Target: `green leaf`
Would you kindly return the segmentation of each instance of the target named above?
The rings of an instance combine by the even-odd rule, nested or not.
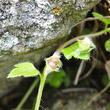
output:
[[[85,53],[80,53],[79,56],[75,57],[83,60],[89,60],[90,58],[90,52],[83,52]]]
[[[90,39],[86,37],[87,38],[85,38],[82,40],[78,40],[77,42],[70,46],[61,50],[61,51],[68,60],[72,58],[73,57],[80,59],[86,60],[90,59],[90,52],[94,47],[95,49],[95,46]]]
[[[70,59],[75,55],[79,54],[78,45],[78,43],[74,43],[74,44],[68,47],[61,50],[61,51],[68,60]]]
[[[59,72],[53,72],[49,74],[47,78],[46,83],[48,83],[52,86],[57,88],[60,87],[63,82],[63,80],[66,75],[65,71],[63,69],[59,69]]]
[[[110,39],[108,39],[105,43],[105,47],[106,51],[110,52]]]
[[[7,78],[12,78],[21,76],[28,77],[36,76],[40,74],[40,72],[35,68],[33,64],[28,62],[23,62],[25,63],[20,63],[15,65],[15,67],[9,74]]]
[[[102,78],[102,82],[104,86],[108,86],[107,85],[109,82],[109,78],[107,74],[104,74]]]
[[[108,102],[106,105],[106,110],[110,110],[110,104]]]
[[[70,76],[66,75],[66,77],[64,79],[64,85],[65,87],[69,87],[71,85],[71,81]]]
[[[91,33],[91,30],[87,28],[85,28],[82,33],[82,35],[86,35]]]
[[[103,22],[107,25],[110,24],[110,19],[98,19]],[[102,17],[104,16],[98,13],[94,12],[92,13],[94,17]]]

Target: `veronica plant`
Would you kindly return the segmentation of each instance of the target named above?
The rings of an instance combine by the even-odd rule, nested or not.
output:
[[[46,66],[45,66],[42,74],[36,69],[32,63],[28,62],[20,63],[15,65],[15,67],[10,73],[8,76],[8,78],[12,78],[21,76],[28,77],[38,76],[39,74],[40,80],[40,84],[38,92],[37,99],[35,107],[35,110],[39,110],[39,107],[40,103],[43,90],[46,79],[48,74],[49,74],[54,71],[59,71],[59,68],[61,68],[62,64],[60,59],[61,55],[60,57],[60,52],[57,52],[57,51],[50,57],[45,59],[46,63]],[[73,57],[81,59],[85,59],[86,60],[90,58],[90,52],[94,47],[95,49],[95,46],[89,38],[85,38],[82,40],[78,40],[77,42],[70,46],[66,48],[63,48],[61,51],[67,59],[69,59]]]
[[[59,71],[59,70],[62,66],[61,59],[60,61],[61,56],[61,52],[65,56],[67,60],[71,59],[72,57],[83,60],[89,60],[90,58],[90,53],[95,47],[95,46],[91,40],[90,38],[99,36],[105,33],[106,32],[110,32],[110,28],[107,27],[108,25],[108,20],[106,23],[106,19],[105,22],[104,20],[103,18],[102,22],[103,20],[105,23],[106,24],[106,29],[103,30],[99,32],[92,34],[84,35],[77,37],[74,38],[68,41],[59,47],[54,53],[51,57],[45,59],[46,64],[42,73],[42,74],[36,69],[32,63],[28,62],[27,62],[16,64],[14,69],[9,73],[8,78],[12,78],[21,76],[28,77],[39,76],[40,78],[40,84],[37,96],[37,98],[35,106],[35,110],[39,110],[40,103],[43,91],[43,90],[47,76],[49,75],[47,74],[51,74],[54,71]],[[94,14],[95,17],[98,14]],[[69,45],[71,46],[68,46]]]

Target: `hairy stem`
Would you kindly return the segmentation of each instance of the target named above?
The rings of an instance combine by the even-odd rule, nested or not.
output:
[[[37,98],[35,106],[35,110],[39,110],[39,108],[40,104],[43,91],[43,90],[45,83],[47,75],[45,72],[45,70],[40,78],[40,84],[37,96]]]
[[[57,49],[56,52],[61,52],[62,49],[74,42],[78,40],[79,39],[81,39],[85,37],[93,37],[91,38],[97,37],[105,33],[106,32],[110,32],[110,28],[106,28],[108,29],[102,30],[102,31],[91,34],[78,36],[66,42]]]

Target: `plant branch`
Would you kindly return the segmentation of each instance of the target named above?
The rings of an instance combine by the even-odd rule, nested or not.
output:
[[[79,78],[82,72],[82,70],[85,65],[85,61],[83,60],[82,60],[79,67],[75,78],[74,85],[77,85],[79,80]]]
[[[97,17],[93,18],[95,17],[90,17],[83,20],[74,25],[75,26],[81,24],[83,22],[91,21],[95,20],[104,19],[110,19],[110,16],[105,16],[103,17]]]
[[[87,103],[88,104],[81,109],[84,110],[88,108],[92,103],[94,100],[95,100],[105,92],[110,86],[110,82],[109,81],[108,85],[97,94],[94,96],[93,95],[92,99]]]
[[[39,82],[39,78],[36,78],[35,80],[30,87],[22,99],[18,105],[15,110],[21,110],[21,109],[23,105],[26,101],[34,89],[38,83]]]
[[[69,45],[74,42],[78,40],[79,39],[81,39],[87,37],[91,37],[92,38],[97,37],[105,33],[106,32],[110,32],[110,28],[105,29],[107,30],[102,30],[102,31],[91,34],[78,36],[66,42],[57,49],[56,52],[61,52],[61,50]]]
[[[45,67],[42,75],[40,78],[40,84],[37,96],[37,98],[35,106],[35,110],[39,110],[39,108],[40,104],[43,91],[43,90],[45,83],[47,75],[47,73],[45,73]]]

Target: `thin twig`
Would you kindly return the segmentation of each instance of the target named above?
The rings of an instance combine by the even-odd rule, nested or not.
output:
[[[110,1],[108,0],[106,0],[108,3],[110,6]]]
[[[27,100],[30,95],[38,83],[39,82],[39,78],[36,78],[26,93],[18,105],[15,110],[21,110],[22,107]]]
[[[98,21],[96,19],[95,22],[94,20],[95,24],[92,30],[92,33],[94,33],[98,31],[98,26],[99,28]]]
[[[110,81],[107,86],[94,96],[93,96],[89,102],[88,102],[86,106],[82,107],[82,110],[84,110],[88,108],[93,102],[94,101],[106,91],[110,86]]]
[[[89,75],[90,77],[90,75],[94,69],[96,65],[97,64],[93,64],[92,66],[86,74],[79,79],[82,80],[88,77]]]
[[[99,60],[94,57],[92,57],[93,61],[92,66],[90,69],[84,76],[80,77],[79,81],[80,81],[86,78],[91,74],[95,67],[106,69],[104,67],[104,63],[103,63]]]
[[[91,58],[97,63],[97,66],[95,67],[105,69],[104,64],[103,62],[98,59],[94,57]]]
[[[110,60],[108,60],[105,64],[105,68],[108,74],[109,79],[110,81]]]
[[[102,31],[91,34],[78,36],[66,42],[57,49],[56,52],[59,52],[64,48],[74,42],[78,40],[79,39],[81,39],[87,37],[91,37],[92,38],[97,37],[105,33],[106,32],[110,32],[110,28],[105,29],[107,30],[102,30]]]
[[[63,89],[62,91],[63,93],[76,92],[95,92],[96,90],[92,88],[70,88],[66,89]]]
[[[74,85],[77,85],[78,83],[79,78],[82,72],[82,70],[84,66],[85,61],[83,59],[81,62],[78,70],[75,78]]]
[[[86,74],[79,79],[80,81],[88,77],[92,72],[96,66],[97,63],[93,60],[92,66],[91,67]]]
[[[99,42],[97,42],[98,47],[100,55],[102,56],[104,62],[108,61],[107,60],[107,59],[100,45],[99,46]]]
[[[95,17],[90,17],[83,20],[74,25],[75,26],[81,24],[79,23],[90,21],[102,19],[110,19],[110,16],[106,16],[102,17],[97,17],[93,18]]]

